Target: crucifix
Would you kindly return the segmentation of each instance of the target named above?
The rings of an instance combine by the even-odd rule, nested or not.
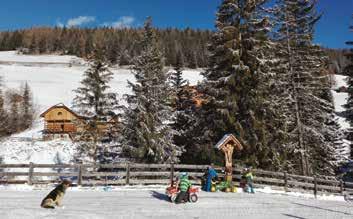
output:
[[[223,151],[223,152],[225,156],[225,180],[231,183],[232,181],[232,158],[233,152],[235,148],[238,150],[242,150],[242,146],[239,141],[235,138],[235,136],[231,134],[227,134],[216,144],[215,148],[216,148],[219,150]]]

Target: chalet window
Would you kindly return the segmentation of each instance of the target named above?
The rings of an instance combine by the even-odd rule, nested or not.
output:
[[[57,115],[60,116],[62,115],[62,112],[58,112]]]

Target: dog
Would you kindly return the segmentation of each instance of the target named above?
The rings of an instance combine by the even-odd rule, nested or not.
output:
[[[62,205],[62,200],[65,193],[68,187],[69,188],[71,185],[71,181],[69,180],[63,180],[61,184],[59,185],[46,196],[42,201],[41,206],[42,208],[46,208],[55,209],[55,206],[57,206],[61,207]]]

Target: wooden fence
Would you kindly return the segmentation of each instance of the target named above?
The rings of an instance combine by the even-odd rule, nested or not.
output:
[[[202,177],[207,166],[203,165],[164,164],[146,164],[128,163],[106,164],[89,165],[85,164],[37,164],[31,163],[29,164],[0,164],[0,184],[27,184],[31,185],[55,183],[59,182],[64,178],[69,178],[74,181],[74,184],[82,186],[103,185],[113,185],[160,184],[167,185],[181,172],[188,172],[191,180],[193,184],[200,185]],[[280,187],[287,191],[307,190],[311,190],[315,195],[319,192],[332,193],[344,193],[344,191],[353,192],[353,183],[344,183],[335,179],[334,177],[324,176],[314,176],[312,177],[289,174],[285,172],[273,172],[256,169],[253,171],[255,176],[254,181],[255,187],[261,187],[265,186],[276,187]],[[241,177],[241,168],[234,167],[233,180],[235,184],[239,184]],[[219,166],[216,168],[220,177],[224,177]]]

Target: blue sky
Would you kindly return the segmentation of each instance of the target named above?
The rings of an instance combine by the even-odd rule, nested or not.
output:
[[[0,30],[11,30],[24,28],[28,28],[34,26],[53,26],[57,25],[76,26],[96,26],[107,25],[116,27],[133,26],[140,26],[144,21],[147,16],[152,16],[155,25],[162,28],[166,27],[212,29],[214,25],[215,14],[218,6],[221,0],[6,0],[1,3],[0,12]],[[317,26],[316,36],[315,41],[324,46],[332,48],[341,48],[346,47],[344,42],[348,40],[353,40],[353,33],[350,33],[348,29],[349,24],[353,24],[353,19],[351,19],[353,12],[353,0],[319,0],[319,10],[325,13]]]

